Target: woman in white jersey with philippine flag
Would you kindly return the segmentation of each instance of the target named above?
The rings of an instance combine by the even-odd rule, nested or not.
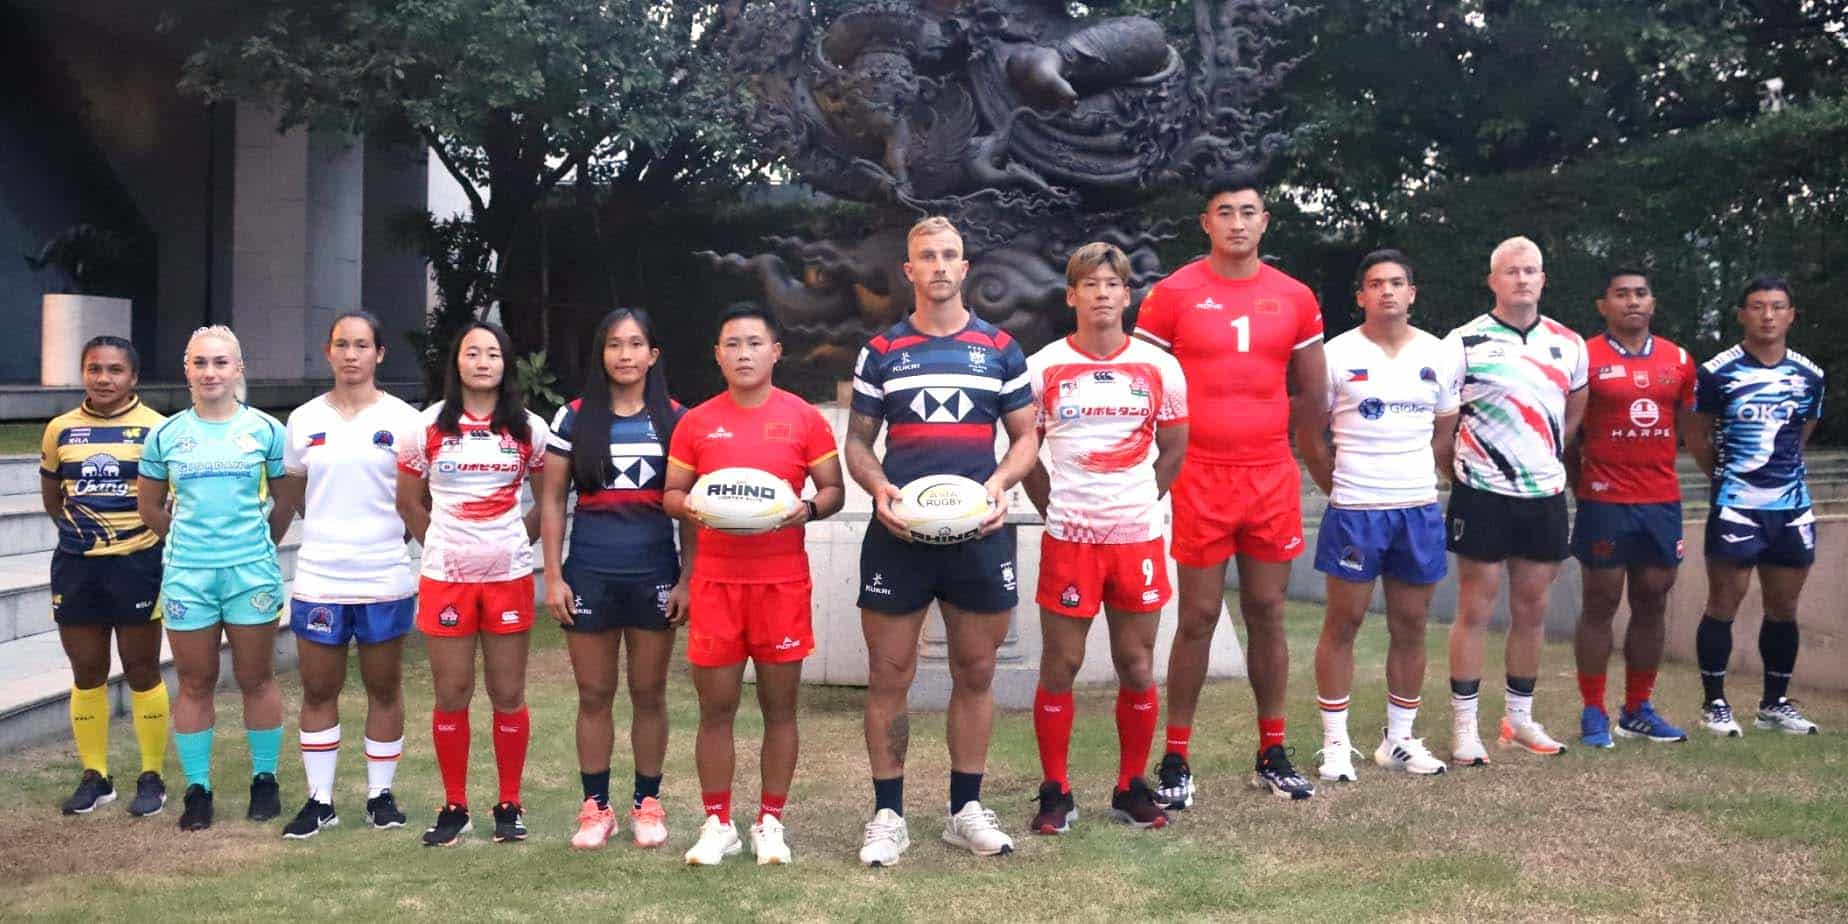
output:
[[[290,604],[290,627],[296,637],[302,690],[299,738],[308,791],[306,803],[283,831],[284,838],[302,839],[338,822],[332,793],[342,736],[337,703],[346,680],[348,642],[358,643],[360,675],[368,696],[363,742],[368,778],[366,817],[375,828],[398,828],[406,821],[390,790],[405,738],[401,677],[402,639],[411,630],[416,588],[407,553],[403,524],[394,506],[398,449],[416,440],[422,427],[418,410],[376,387],[376,371],[385,354],[376,317],[357,309],[339,315],[330,329],[324,353],[334,376],[334,388],[296,409],[288,419],[284,464],[296,489],[278,499],[303,511],[302,534]]]
[[[282,702],[274,677],[275,628],[282,601],[282,580],[276,548],[293,511],[270,501],[283,477],[284,427],[273,417],[242,404],[244,365],[238,340],[229,327],[213,326],[196,329],[185,348],[185,370],[193,406],[163,421],[147,438],[139,465],[137,511],[148,528],[167,540],[160,603],[180,687],[171,708],[176,749],[187,784],[179,828],[202,831],[213,824],[211,765],[221,645],[228,639],[234,676],[241,693],[252,775],[247,819],[264,822],[282,813],[275,773],[282,734]]]
[[[492,735],[499,787],[493,838],[498,843],[523,841],[527,835],[519,796],[530,734],[525,679],[535,602],[533,541],[538,535],[538,507],[523,518],[520,498],[528,475],[544,468],[547,426],[524,407],[510,371],[511,342],[501,327],[475,321],[459,332],[446,370],[444,400],[423,411],[418,437],[400,450],[396,505],[409,533],[423,545],[415,625],[425,636],[435,693],[431,734],[446,801],[424,838],[425,846],[453,846],[471,829],[467,789],[470,734],[469,706],[473,696],[477,640],[481,651],[488,696],[493,708]]]

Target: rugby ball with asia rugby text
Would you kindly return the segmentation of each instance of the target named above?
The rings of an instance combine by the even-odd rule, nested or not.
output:
[[[929,475],[914,480],[903,486],[898,499],[893,504],[893,512],[904,523],[913,539],[924,543],[944,545],[960,543],[976,537],[984,520],[990,515],[992,509],[984,485],[971,479],[955,475]]]
[[[689,492],[687,505],[703,525],[714,530],[739,535],[753,535],[769,532],[794,511],[800,500],[785,480],[765,471],[746,467],[727,467],[700,475]]]

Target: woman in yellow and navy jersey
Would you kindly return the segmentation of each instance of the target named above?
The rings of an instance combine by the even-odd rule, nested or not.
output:
[[[89,341],[81,353],[85,398],[79,407],[49,421],[42,440],[41,491],[44,508],[60,532],[50,571],[53,614],[74,675],[69,715],[84,772],[75,793],[61,806],[64,814],[86,814],[117,799],[108,768],[110,638],[113,632],[129,688],[142,769],[128,812],[139,817],[160,812],[167,798],[161,775],[168,731],[168,699],[159,668],[161,625],[156,601],[162,573],[161,538],[147,528],[137,512],[137,474],[144,441],[164,417],[141,403],[137,393],[139,360],[135,347],[122,337],[100,336]]]

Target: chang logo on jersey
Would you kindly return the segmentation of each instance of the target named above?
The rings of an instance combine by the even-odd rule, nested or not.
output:
[[[911,411],[925,423],[956,423],[964,419],[973,409],[973,404],[960,388],[927,387],[919,390],[909,405]]]
[[[97,453],[87,458],[80,464],[79,477],[75,483],[73,493],[79,496],[92,496],[103,495],[125,497],[130,493],[129,485],[123,480],[120,462],[109,453]]]

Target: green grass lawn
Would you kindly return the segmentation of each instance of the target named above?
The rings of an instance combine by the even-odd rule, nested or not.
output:
[[[1598,916],[1671,920],[1843,920],[1848,900],[1848,697],[1812,694],[1805,705],[1828,733],[1805,739],[1750,731],[1742,741],[1700,737],[1678,746],[1624,742],[1614,751],[1575,750],[1557,759],[1508,754],[1490,767],[1413,780],[1362,765],[1360,783],[1325,787],[1312,802],[1291,804],[1245,789],[1255,736],[1250,695],[1243,681],[1211,684],[1201,705],[1193,760],[1202,800],[1166,831],[1138,832],[1104,821],[1116,754],[1109,689],[1082,693],[1072,757],[1082,819],[1071,835],[1054,839],[1019,835],[1014,857],[978,860],[938,842],[947,780],[940,715],[915,721],[909,791],[913,847],[899,868],[866,871],[854,859],[869,803],[857,688],[805,689],[802,760],[787,819],[796,865],[759,871],[746,853],[716,871],[679,865],[699,819],[691,758],[694,700],[682,666],[670,692],[674,727],[665,788],[673,837],[667,850],[640,852],[623,836],[600,854],[567,849],[580,796],[571,738],[576,700],[556,628],[541,628],[530,688],[535,734],[525,787],[532,839],[523,845],[493,846],[480,830],[465,847],[437,852],[416,845],[441,795],[428,744],[429,676],[419,654],[407,670],[410,740],[397,789],[413,826],[386,833],[364,828],[358,678],[348,686],[339,803],[346,824],[307,842],[283,842],[279,823],[242,822],[246,760],[235,693],[219,697],[218,826],[206,834],[179,835],[177,763],[168,756],[173,805],[155,820],[132,821],[115,804],[88,818],[60,818],[54,807],[77,777],[70,745],[61,741],[7,756],[0,765],[10,784],[0,812],[0,865],[9,873],[8,915],[93,920],[442,917],[477,919],[795,920],[1198,919],[1554,919]],[[1014,712],[998,720],[985,795],[1012,831],[1024,828],[1039,773],[1028,715]],[[1292,738],[1307,771],[1319,736],[1308,665],[1320,614],[1301,605],[1292,612]],[[1373,621],[1362,636],[1353,724],[1357,744],[1368,750],[1383,712],[1383,622]],[[1538,714],[1562,740],[1576,733],[1577,702],[1568,647],[1550,646]],[[1420,728],[1442,755],[1449,740],[1440,630],[1431,636],[1432,669]],[[494,785],[485,699],[476,698],[472,792],[484,818]],[[1673,665],[1658,698],[1668,716],[1691,726],[1699,687],[1692,667]],[[747,705],[742,722],[737,805],[755,805],[754,723]],[[288,814],[304,796],[289,723],[281,776]],[[132,779],[135,759],[129,724],[117,721],[113,747],[118,784]],[[620,703],[616,780],[629,773]],[[1738,701],[1753,699],[1755,677],[1735,680]],[[1483,707],[1485,734],[1501,703],[1490,693]],[[292,678],[284,684],[292,719],[299,696]],[[1499,639],[1493,639],[1488,676],[1498,675]]]
[[[0,423],[0,455],[28,453],[35,454],[40,452],[46,421],[26,422]]]

